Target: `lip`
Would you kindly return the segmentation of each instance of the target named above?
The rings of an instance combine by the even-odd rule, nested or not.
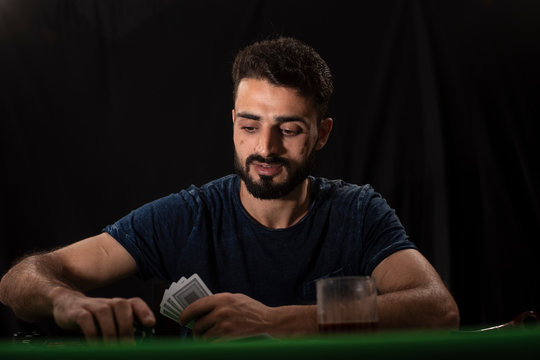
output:
[[[267,176],[274,176],[278,174],[282,171],[284,165],[280,164],[270,164],[255,162],[252,163],[252,164],[257,174]]]

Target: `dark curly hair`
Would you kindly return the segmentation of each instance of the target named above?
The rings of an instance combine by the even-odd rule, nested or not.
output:
[[[232,67],[233,93],[233,103],[236,99],[238,85],[243,78],[264,79],[275,85],[296,88],[300,95],[310,99],[313,103],[316,109],[319,121],[326,116],[330,99],[333,92],[333,81],[331,71],[327,64],[313,48],[296,39],[289,37],[278,37],[278,38],[256,42],[244,48],[237,54]]]

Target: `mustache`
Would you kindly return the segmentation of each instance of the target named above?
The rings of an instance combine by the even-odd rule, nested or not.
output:
[[[252,162],[256,161],[261,163],[270,164],[278,164],[283,165],[287,168],[289,166],[289,162],[286,160],[280,157],[274,156],[266,157],[266,158],[256,154],[251,154],[246,160],[246,169]]]

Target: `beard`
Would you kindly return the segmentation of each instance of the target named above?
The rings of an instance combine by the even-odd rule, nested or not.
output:
[[[265,158],[259,155],[253,154],[247,158],[243,167],[235,149],[234,154],[234,163],[235,171],[244,182],[249,193],[256,198],[264,200],[275,199],[281,198],[288,194],[304,181],[311,172],[315,163],[316,150],[315,146],[304,162],[297,168],[292,171],[289,161],[280,157],[273,156]],[[276,184],[273,180],[274,176],[259,175],[260,180],[258,181],[252,178],[249,174],[249,165],[255,161],[268,164],[281,165],[287,170],[287,178],[283,181]]]

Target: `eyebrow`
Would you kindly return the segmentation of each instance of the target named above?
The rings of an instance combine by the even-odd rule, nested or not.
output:
[[[300,122],[306,124],[307,124],[307,120],[302,117],[298,116],[279,116],[275,118],[275,120],[280,123],[295,122]],[[261,117],[257,115],[249,113],[243,112],[241,112],[236,114],[238,115],[236,116],[249,119],[259,121],[261,120]]]

